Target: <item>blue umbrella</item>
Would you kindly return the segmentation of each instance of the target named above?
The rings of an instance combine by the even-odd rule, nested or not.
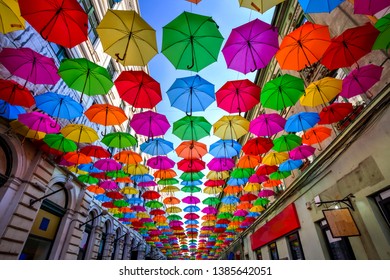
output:
[[[319,114],[315,112],[301,112],[290,116],[287,120],[285,124],[285,131],[288,132],[297,132],[304,131],[311,128],[312,127],[318,123],[320,119]]]
[[[185,231],[187,232],[198,232],[198,229],[194,228],[190,228]]]
[[[155,139],[145,142],[140,145],[141,151],[147,154],[155,156],[164,155],[165,155],[174,150],[174,147],[172,142],[165,140],[161,138],[155,138]]]
[[[216,224],[215,227],[218,228],[227,228],[228,226],[228,224]]]
[[[0,117],[2,117],[10,120],[17,119],[19,114],[23,114],[27,112],[26,111],[23,107],[19,106],[12,105],[2,100],[0,100]]]
[[[248,178],[235,178],[231,177],[227,182],[227,185],[234,186],[238,186],[246,184],[248,182]]]
[[[298,0],[298,1],[301,6],[304,13],[329,13],[343,2],[346,0],[320,0],[322,1],[314,0]]]
[[[213,157],[218,158],[231,158],[238,155],[241,150],[242,146],[237,141],[233,140],[225,140],[221,139],[210,145],[209,152]]]
[[[132,197],[128,199],[125,201],[132,205],[136,204],[140,204],[144,202],[144,200],[138,197]]]
[[[279,165],[279,171],[283,171],[281,172],[287,171],[291,171],[295,169],[298,169],[303,163],[303,161],[301,160],[294,160],[290,159],[284,162]]]
[[[184,112],[188,115],[192,115],[192,112],[204,111],[209,105],[215,101],[215,92],[214,85],[197,75],[194,76],[180,78],[176,79],[167,92],[168,97],[172,106]]]
[[[185,212],[190,212],[188,213],[200,211],[200,208],[198,206],[194,205],[190,205],[186,207],[182,210]]]
[[[46,93],[39,95],[35,97],[36,105],[37,107],[49,115],[56,118],[73,119],[82,116],[83,112],[83,108],[81,104],[70,97],[51,92],[46,92]]]
[[[78,169],[91,173],[99,173],[103,171],[95,167],[93,163],[89,163],[87,164],[82,164],[78,165]]]
[[[130,212],[122,214],[125,215],[122,217],[127,218],[136,218],[136,213],[134,212]]]
[[[234,204],[239,202],[240,200],[237,196],[229,195],[230,196],[226,196],[221,199],[221,202],[225,204]]]
[[[186,220],[184,223],[188,225],[192,225],[199,224],[199,221],[197,220]]]
[[[96,195],[94,198],[99,201],[102,202],[107,202],[112,201],[112,199],[108,197],[104,194],[98,194],[100,195]]]
[[[131,180],[132,180],[137,183],[144,182],[153,181],[154,179],[154,177],[152,175],[148,174],[145,174],[141,175],[135,175],[131,176]]]
[[[197,181],[183,181],[179,184],[186,186],[192,186],[201,185],[204,183],[200,180],[195,180]]]

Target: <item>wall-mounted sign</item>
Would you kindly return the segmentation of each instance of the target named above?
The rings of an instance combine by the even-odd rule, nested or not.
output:
[[[339,209],[329,209],[323,210],[324,215],[327,222],[330,228],[333,237],[335,238],[339,237],[358,236],[361,234],[353,218],[349,208],[341,208]]]

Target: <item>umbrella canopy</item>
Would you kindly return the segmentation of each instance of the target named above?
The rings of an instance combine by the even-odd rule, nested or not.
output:
[[[271,136],[283,130],[286,123],[286,120],[278,114],[276,113],[271,113],[269,114],[262,114],[254,119],[250,122],[249,131],[254,134],[258,136]]]
[[[320,119],[319,114],[315,112],[300,112],[298,113],[290,116],[287,120],[285,126],[285,131],[288,132],[297,132],[304,131],[312,127],[318,123]]]
[[[59,68],[58,73],[63,80],[69,87],[78,91],[82,93],[80,100],[81,104],[83,94],[90,96],[107,94],[113,85],[112,79],[106,68],[100,66],[84,58],[73,58],[71,59],[66,59],[62,60]]]
[[[61,134],[63,134],[66,138],[71,140],[77,143],[91,143],[99,139],[99,138],[95,130],[87,126],[79,124],[69,124],[67,125],[61,129]]]
[[[256,11],[262,13],[263,13],[268,10],[280,3],[286,1],[284,0],[238,0],[239,4],[241,7],[245,7]]]
[[[301,79],[287,74],[281,76],[266,83],[262,90],[260,98],[261,104],[266,108],[277,110],[277,111],[285,109],[287,107],[295,105],[304,92],[304,81]]]
[[[237,141],[233,140],[223,140],[221,139],[210,145],[209,154],[210,154],[214,157],[219,158],[231,158],[238,155],[241,150],[241,146]]]
[[[235,163],[233,159],[229,158],[213,158],[207,165],[208,168],[213,171],[224,171],[232,169],[235,165]]]
[[[346,0],[325,0],[321,1],[309,0],[298,0],[298,1],[302,8],[305,14],[306,13],[329,13],[343,2]]]
[[[97,27],[96,30],[101,40],[104,51],[123,65],[130,65],[145,66],[157,53],[156,32],[135,10],[115,10],[109,9]]]
[[[302,143],[305,144],[309,145],[316,144],[320,143],[325,140],[331,136],[332,131],[330,128],[322,126],[318,126],[310,129],[306,131],[302,137]]]
[[[256,174],[261,176],[262,175],[268,175],[272,173],[273,172],[277,171],[278,167],[276,166],[272,166],[265,164],[263,165],[262,165],[256,170]]]
[[[197,141],[205,137],[210,135],[211,125],[204,117],[200,116],[186,116],[178,120],[173,123],[173,129],[172,133],[178,137],[182,140],[192,140]]]
[[[289,154],[290,158],[293,160],[297,160],[304,159],[313,155],[316,149],[314,147],[307,145],[304,145],[297,147],[290,151]]]
[[[42,0],[33,1],[25,0],[19,0],[18,3],[19,3],[21,15],[44,39],[68,48],[71,48],[79,44],[87,39],[88,27],[88,16],[80,5],[77,0],[54,0],[50,1]],[[73,32],[69,32],[70,29]]]
[[[304,95],[300,99],[300,105],[313,107],[327,103],[331,101],[341,92],[342,86],[342,80],[329,77],[326,77],[311,83],[306,89]]]
[[[77,146],[74,141],[67,139],[61,134],[46,134],[43,140],[50,147],[57,150],[64,152],[72,152],[77,150]]]
[[[47,115],[39,112],[27,112],[29,113],[19,114],[18,117],[18,121],[30,128],[30,129],[46,133],[58,133],[61,129],[59,124],[53,119]]]
[[[303,161],[301,160],[294,160],[290,159],[280,164],[279,169],[279,171],[284,172],[289,171],[293,171],[291,170],[297,169],[303,165]],[[270,177],[272,176],[269,177],[272,179],[274,179]]]
[[[222,116],[213,126],[213,134],[218,137],[222,139],[237,139],[243,136],[248,132],[249,126],[249,121],[243,117],[239,115],[229,116]]]
[[[219,52],[223,41],[223,38],[215,21],[210,17],[186,12],[184,12],[163,27],[162,52],[174,66],[177,69],[191,70],[197,72],[214,62],[217,61]]]
[[[31,93],[28,89],[16,82],[12,80],[6,80],[0,79],[0,99],[3,100],[12,105],[25,107],[28,108],[32,107],[35,103],[35,100]]]
[[[373,15],[387,7],[390,6],[390,1],[388,0],[375,1],[371,0],[355,0],[354,3],[354,13],[357,14],[369,15]]]
[[[14,132],[15,132],[23,136],[23,137],[28,138],[39,140],[43,139],[46,133],[38,131],[33,130],[18,121],[18,120],[14,120],[10,122],[10,126]]]
[[[205,169],[205,162],[201,160],[197,159],[184,159],[182,160],[181,160],[177,163],[178,169],[184,172],[199,172],[204,169]]]
[[[306,23],[285,36],[280,45],[280,49],[276,52],[276,58],[279,64],[282,69],[299,71],[319,61],[330,44],[330,34],[327,26],[320,25],[308,22]]]
[[[112,155],[107,150],[100,146],[94,145],[87,145],[89,146],[84,146],[84,147],[80,149],[80,152],[92,157],[99,158],[108,158]]]
[[[57,83],[60,79],[60,77],[57,73],[58,70],[55,64],[54,59],[42,55],[29,48],[3,48],[0,54],[0,61],[3,65],[11,74],[21,78],[34,84],[48,84],[53,85]]]
[[[367,54],[371,52],[373,46],[379,34],[379,30],[378,30],[370,23],[366,23],[365,25],[348,29],[338,36],[331,39],[331,43],[324,53],[322,58],[321,63],[330,70],[345,67],[349,67],[358,62],[358,60]]]
[[[257,137],[251,139],[246,142],[242,148],[242,150],[245,154],[250,155],[259,155],[267,153],[273,146],[273,141],[269,138],[261,137]]]
[[[242,168],[254,168],[260,164],[261,162],[261,157],[256,155],[245,155],[241,157],[240,158],[237,164],[237,167]]]
[[[175,150],[176,154],[180,157],[186,159],[200,159],[205,155],[207,154],[207,147],[205,144],[195,141],[192,140],[188,141],[184,141],[180,144],[179,144]]]
[[[379,30],[380,32],[373,46],[374,51],[375,50],[380,49],[384,49],[386,50],[390,48],[390,14],[387,14],[378,20],[375,24],[375,28]],[[389,2],[389,0],[385,1]]]
[[[94,167],[95,167],[103,171],[109,171],[120,170],[122,166],[121,165],[121,164],[114,160],[112,159],[108,159],[100,159],[94,163]]]
[[[147,160],[147,166],[148,166],[154,169],[165,170],[169,169],[174,167],[175,163],[175,162],[166,156],[155,156],[157,157],[153,157]]]
[[[161,114],[151,111],[147,111],[143,112],[134,114],[132,119],[130,121],[130,125],[134,130],[138,134],[146,136],[149,138],[153,137],[158,136],[164,135],[170,127],[170,125],[165,115]]]
[[[204,175],[202,172],[185,172],[180,175],[180,179],[184,180],[183,181],[182,183],[186,181],[189,181],[191,183],[197,180],[203,179]]]
[[[293,149],[298,146],[300,146],[302,142],[302,138],[294,134],[286,134],[288,135],[283,135],[278,137],[273,140],[274,145],[273,150],[277,151],[278,152],[284,152],[289,151]]]
[[[8,119],[17,119],[19,114],[27,113],[26,112],[26,111],[23,107],[19,106],[12,105],[0,99],[0,117],[2,117]]]
[[[284,152],[279,152],[281,153],[275,152],[270,152],[263,158],[262,163],[267,165],[272,166],[278,165],[282,163],[288,159],[289,157],[288,153]]]
[[[192,115],[192,111],[193,112],[205,111],[208,106],[215,101],[214,85],[197,75],[193,76],[181,78],[176,79],[167,92],[168,97],[172,106],[184,112],[188,115]]]
[[[77,102],[73,99],[71,97],[51,92],[47,92],[37,96],[35,98],[37,108],[41,109],[43,111],[53,117],[57,118],[62,118],[70,120],[79,117],[83,114],[83,108],[81,104]]]
[[[322,110],[319,115],[321,120],[317,123],[319,124],[331,124],[342,120],[349,115],[353,111],[353,107],[351,103],[334,103],[330,105],[322,109]]]
[[[91,106],[84,112],[84,114],[91,122],[103,125],[104,126],[115,125],[119,125],[128,120],[128,118],[125,113],[121,108],[108,104],[95,104]]]
[[[130,134],[125,132],[112,132],[114,133],[109,133],[104,136],[101,140],[102,143],[109,147],[119,148],[120,149],[129,147],[134,146],[138,143],[136,138]]]
[[[120,75],[116,79],[114,82],[115,86],[118,91],[119,95],[122,99],[130,104],[135,108],[148,108],[150,109],[156,106],[162,99],[160,84],[145,72],[143,71],[122,71]]]
[[[62,157],[67,161],[72,163],[75,165],[83,164],[87,164],[92,162],[92,158],[81,153],[77,151],[73,152],[69,152],[67,153]]]
[[[278,32],[277,28],[258,19],[255,19],[238,27],[233,28],[222,50],[226,62],[229,69],[233,69],[245,74],[266,67],[269,63],[279,48],[278,37]]]
[[[174,150],[173,143],[164,139],[160,138],[156,138],[145,142],[140,145],[141,151],[152,156],[165,155],[169,153]]]
[[[25,21],[20,15],[20,9],[18,3],[18,2],[11,0],[1,0],[0,3],[0,32],[4,34],[15,31],[19,30],[23,30],[25,27]]]
[[[229,113],[236,113],[247,112],[260,102],[260,87],[255,84],[247,79],[242,80],[228,81],[216,92],[217,106],[221,108]]]

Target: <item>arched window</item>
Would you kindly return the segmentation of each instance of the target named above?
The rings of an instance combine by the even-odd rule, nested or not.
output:
[[[81,242],[79,246],[79,251],[78,258],[79,260],[83,260],[86,259],[86,254],[89,247],[90,242],[90,238],[93,227],[94,220],[95,216],[93,212],[90,212],[88,216],[87,221],[90,221],[85,225],[85,229],[82,236]]]
[[[59,226],[67,208],[68,198],[65,187],[61,184],[53,184],[48,191],[47,198],[42,201],[41,207],[38,212],[19,259],[40,260],[49,259],[50,253],[58,231]]]
[[[11,150],[4,140],[0,137],[0,187],[1,187],[6,183],[8,179],[11,174],[12,166],[12,152]]]
[[[101,240],[99,246],[98,254],[97,259],[99,260],[103,259],[104,250],[105,250],[107,236],[109,227],[108,222],[106,222],[103,227]]]
[[[119,238],[121,233],[120,228],[117,228],[114,241],[113,242],[113,251],[111,257],[112,260],[116,259],[115,258],[116,253],[118,249],[119,242]]]

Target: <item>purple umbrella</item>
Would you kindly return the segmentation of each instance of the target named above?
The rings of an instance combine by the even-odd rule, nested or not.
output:
[[[157,186],[157,183],[154,181],[143,181],[145,182],[141,182],[137,184],[137,186],[142,187],[152,187]]]
[[[169,221],[169,226],[173,227],[176,226],[180,226],[184,224],[182,221],[174,220],[170,222]]]
[[[269,178],[267,176],[263,175],[254,174],[249,177],[248,182],[253,183],[261,183],[267,181]]]
[[[387,7],[390,6],[390,0],[355,0],[354,3],[354,13],[356,14],[373,15]]]
[[[169,158],[165,156],[155,156],[157,157],[153,157],[147,160],[147,165],[152,168],[155,169],[161,170],[165,170],[173,168],[175,164],[175,162]]]
[[[217,214],[218,210],[214,207],[212,206],[208,206],[204,208],[200,211],[203,213],[208,214]]]
[[[113,181],[111,181],[107,180],[109,181],[104,181],[98,184],[99,186],[100,187],[101,187],[106,190],[113,190],[118,188],[118,185]]]
[[[35,112],[31,112],[23,114],[19,114],[18,117],[19,122],[20,122],[28,127],[29,129],[46,133],[50,134],[54,134],[59,133],[60,129],[61,129],[59,124],[53,119],[47,115],[39,112],[33,111]]]
[[[307,145],[303,145],[295,148],[289,152],[289,157],[294,160],[297,160],[304,159],[313,155],[316,149],[314,147]]]
[[[278,37],[278,32],[277,28],[258,19],[256,19],[233,29],[232,30],[222,50],[222,52],[225,58],[228,68],[236,70],[244,74],[263,68],[268,65],[270,61],[279,48]]]
[[[260,197],[269,197],[275,195],[275,192],[272,190],[268,189],[264,189],[260,191],[258,195]]]
[[[121,164],[116,161],[112,159],[101,159],[97,161],[96,161],[94,165],[97,168],[103,171],[116,171],[121,169]]]
[[[137,134],[143,135],[148,137],[152,137],[164,135],[170,127],[170,125],[165,115],[160,114],[152,111],[147,111],[145,112],[137,113],[133,115],[133,117],[130,122],[130,126],[134,129]]]
[[[135,205],[131,207],[131,211],[132,210],[136,212],[146,212],[146,208],[143,206],[139,205]]]
[[[245,209],[241,209],[239,210],[238,210],[234,212],[234,216],[239,216],[246,217],[244,216],[248,215],[248,211],[244,210]]]
[[[229,158],[213,158],[207,165],[208,168],[213,171],[224,171],[232,169],[235,165],[235,163],[233,159]]]
[[[286,122],[286,120],[278,114],[276,113],[271,113],[269,114],[263,114],[252,120],[250,123],[249,131],[254,134],[258,136],[271,136],[283,130]]]
[[[371,64],[358,68],[350,72],[348,76],[343,79],[342,86],[342,90],[339,95],[346,98],[350,98],[357,95],[362,94],[366,92],[375,84],[380,80],[383,71],[383,67]]]
[[[198,197],[192,196],[188,196],[182,199],[183,204],[184,203],[189,204],[195,204],[200,203],[200,199]]]

